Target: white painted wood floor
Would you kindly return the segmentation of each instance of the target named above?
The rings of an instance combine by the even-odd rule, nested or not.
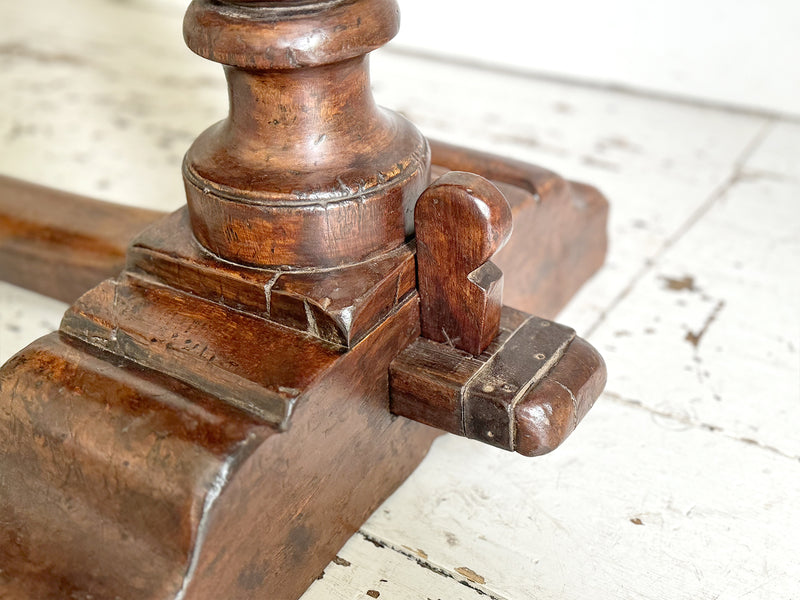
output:
[[[426,134],[532,161],[600,187],[612,201],[609,262],[560,316],[600,349],[610,367],[608,389],[573,436],[554,454],[533,461],[448,435],[439,439],[420,468],[369,520],[303,598],[307,600],[375,598],[399,600],[495,598],[513,600],[800,598],[800,124],[789,120],[663,101],[497,73],[382,51],[373,60],[374,87],[381,103],[406,113]],[[179,166],[183,152],[202,129],[224,115],[226,98],[219,68],[193,56],[181,46],[180,12],[145,1],[72,0],[68,3],[0,3],[0,107],[0,172],[96,197],[168,210],[183,203]],[[37,337],[56,328],[65,305],[0,283],[0,361]]]

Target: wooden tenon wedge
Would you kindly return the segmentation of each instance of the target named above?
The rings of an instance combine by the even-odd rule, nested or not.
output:
[[[184,21],[185,38],[192,51],[225,65],[231,100],[230,117],[204,131],[188,151],[183,166],[188,206],[155,221],[130,243],[122,271],[88,291],[67,310],[60,329],[20,351],[0,371],[0,598],[113,598],[125,600],[297,599],[368,516],[417,467],[435,437],[445,430],[530,456],[552,450],[572,431],[605,385],[605,368],[599,355],[570,329],[548,321],[604,259],[607,203],[597,191],[531,165],[442,144],[430,144],[407,120],[375,105],[369,85],[367,54],[394,37],[399,24],[396,0],[300,0],[288,2],[193,0]],[[61,228],[58,236],[40,235],[35,216],[13,221],[6,201],[0,209],[0,276],[27,283],[11,256],[23,256],[34,273],[45,257],[84,242],[79,254],[64,253],[65,268],[85,262],[78,281],[88,281],[119,263],[115,246],[110,260],[81,226]],[[72,281],[43,290],[64,298],[75,292]],[[502,268],[508,273],[508,295],[516,309],[502,307]],[[37,255],[37,238],[49,244]]]

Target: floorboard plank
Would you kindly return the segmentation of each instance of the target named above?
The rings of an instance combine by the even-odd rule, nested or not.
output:
[[[335,560],[326,568],[324,573],[303,596],[303,600],[340,600],[380,598],[388,600],[411,598],[428,598],[432,600],[506,600],[500,596],[485,590],[478,575],[462,569],[469,578],[459,572],[448,572],[434,565],[427,560],[423,551],[402,547],[394,548],[386,542],[364,533],[355,534],[341,550]]]
[[[476,446],[461,438],[449,437],[438,440],[430,456],[398,492],[378,510],[362,529],[395,545],[422,549],[429,561],[452,573],[458,566],[467,566],[485,579],[487,587],[500,596],[520,600],[575,600],[589,598],[694,600],[720,598],[792,598],[800,588],[800,565],[796,560],[800,513],[795,505],[800,489],[800,462],[667,417],[601,398],[578,432],[554,454],[532,461]]]
[[[606,319],[593,338],[606,358],[611,375],[608,389],[620,397],[683,420],[722,430],[728,435],[765,446],[792,457],[800,458],[800,438],[796,432],[800,413],[800,181],[790,175],[757,168],[768,152],[788,141],[782,126],[777,127],[753,160],[746,162],[739,177],[702,219],[656,262],[646,276]],[[792,128],[800,144],[800,129]]]

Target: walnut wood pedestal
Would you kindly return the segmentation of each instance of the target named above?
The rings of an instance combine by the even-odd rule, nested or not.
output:
[[[0,267],[5,278],[65,298],[77,289],[63,274],[73,272],[88,285],[107,272],[112,276],[83,295],[68,310],[59,329],[17,353],[0,371],[0,599],[160,600],[249,599],[293,600],[299,597],[370,513],[410,475],[442,428],[464,434],[428,418],[435,428],[390,412],[389,367],[401,353],[422,343],[413,220],[415,202],[435,176],[451,170],[476,172],[494,181],[508,199],[517,230],[495,262],[505,271],[507,303],[551,318],[604,259],[606,202],[598,192],[532,166],[441,144],[430,145],[408,121],[376,106],[369,89],[367,54],[393,37],[399,24],[394,0],[243,2],[194,0],[187,14],[184,33],[191,50],[225,65],[231,96],[231,115],[202,134],[188,152],[183,167],[188,206],[171,215],[138,214],[149,226],[128,244],[129,225],[104,238],[91,224],[91,202],[77,222],[42,225],[32,213],[0,205]],[[582,362],[579,385],[588,391],[554,445],[569,433],[602,388],[605,372],[601,362]],[[506,308],[501,337],[530,319]],[[28,196],[51,202],[46,192],[13,183]],[[414,354],[400,365],[411,378],[418,374]],[[404,395],[405,413],[416,410],[413,392]],[[475,370],[489,358],[461,361]],[[122,273],[117,274],[122,245],[127,245]],[[573,344],[582,360],[596,354]],[[46,284],[48,268],[62,273]]]

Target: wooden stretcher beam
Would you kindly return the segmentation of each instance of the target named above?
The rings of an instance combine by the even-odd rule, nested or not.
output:
[[[120,272],[124,266],[126,249],[133,237],[163,215],[156,211],[115,204],[57,190],[0,175],[0,279],[66,302],[71,302],[99,282]]]

